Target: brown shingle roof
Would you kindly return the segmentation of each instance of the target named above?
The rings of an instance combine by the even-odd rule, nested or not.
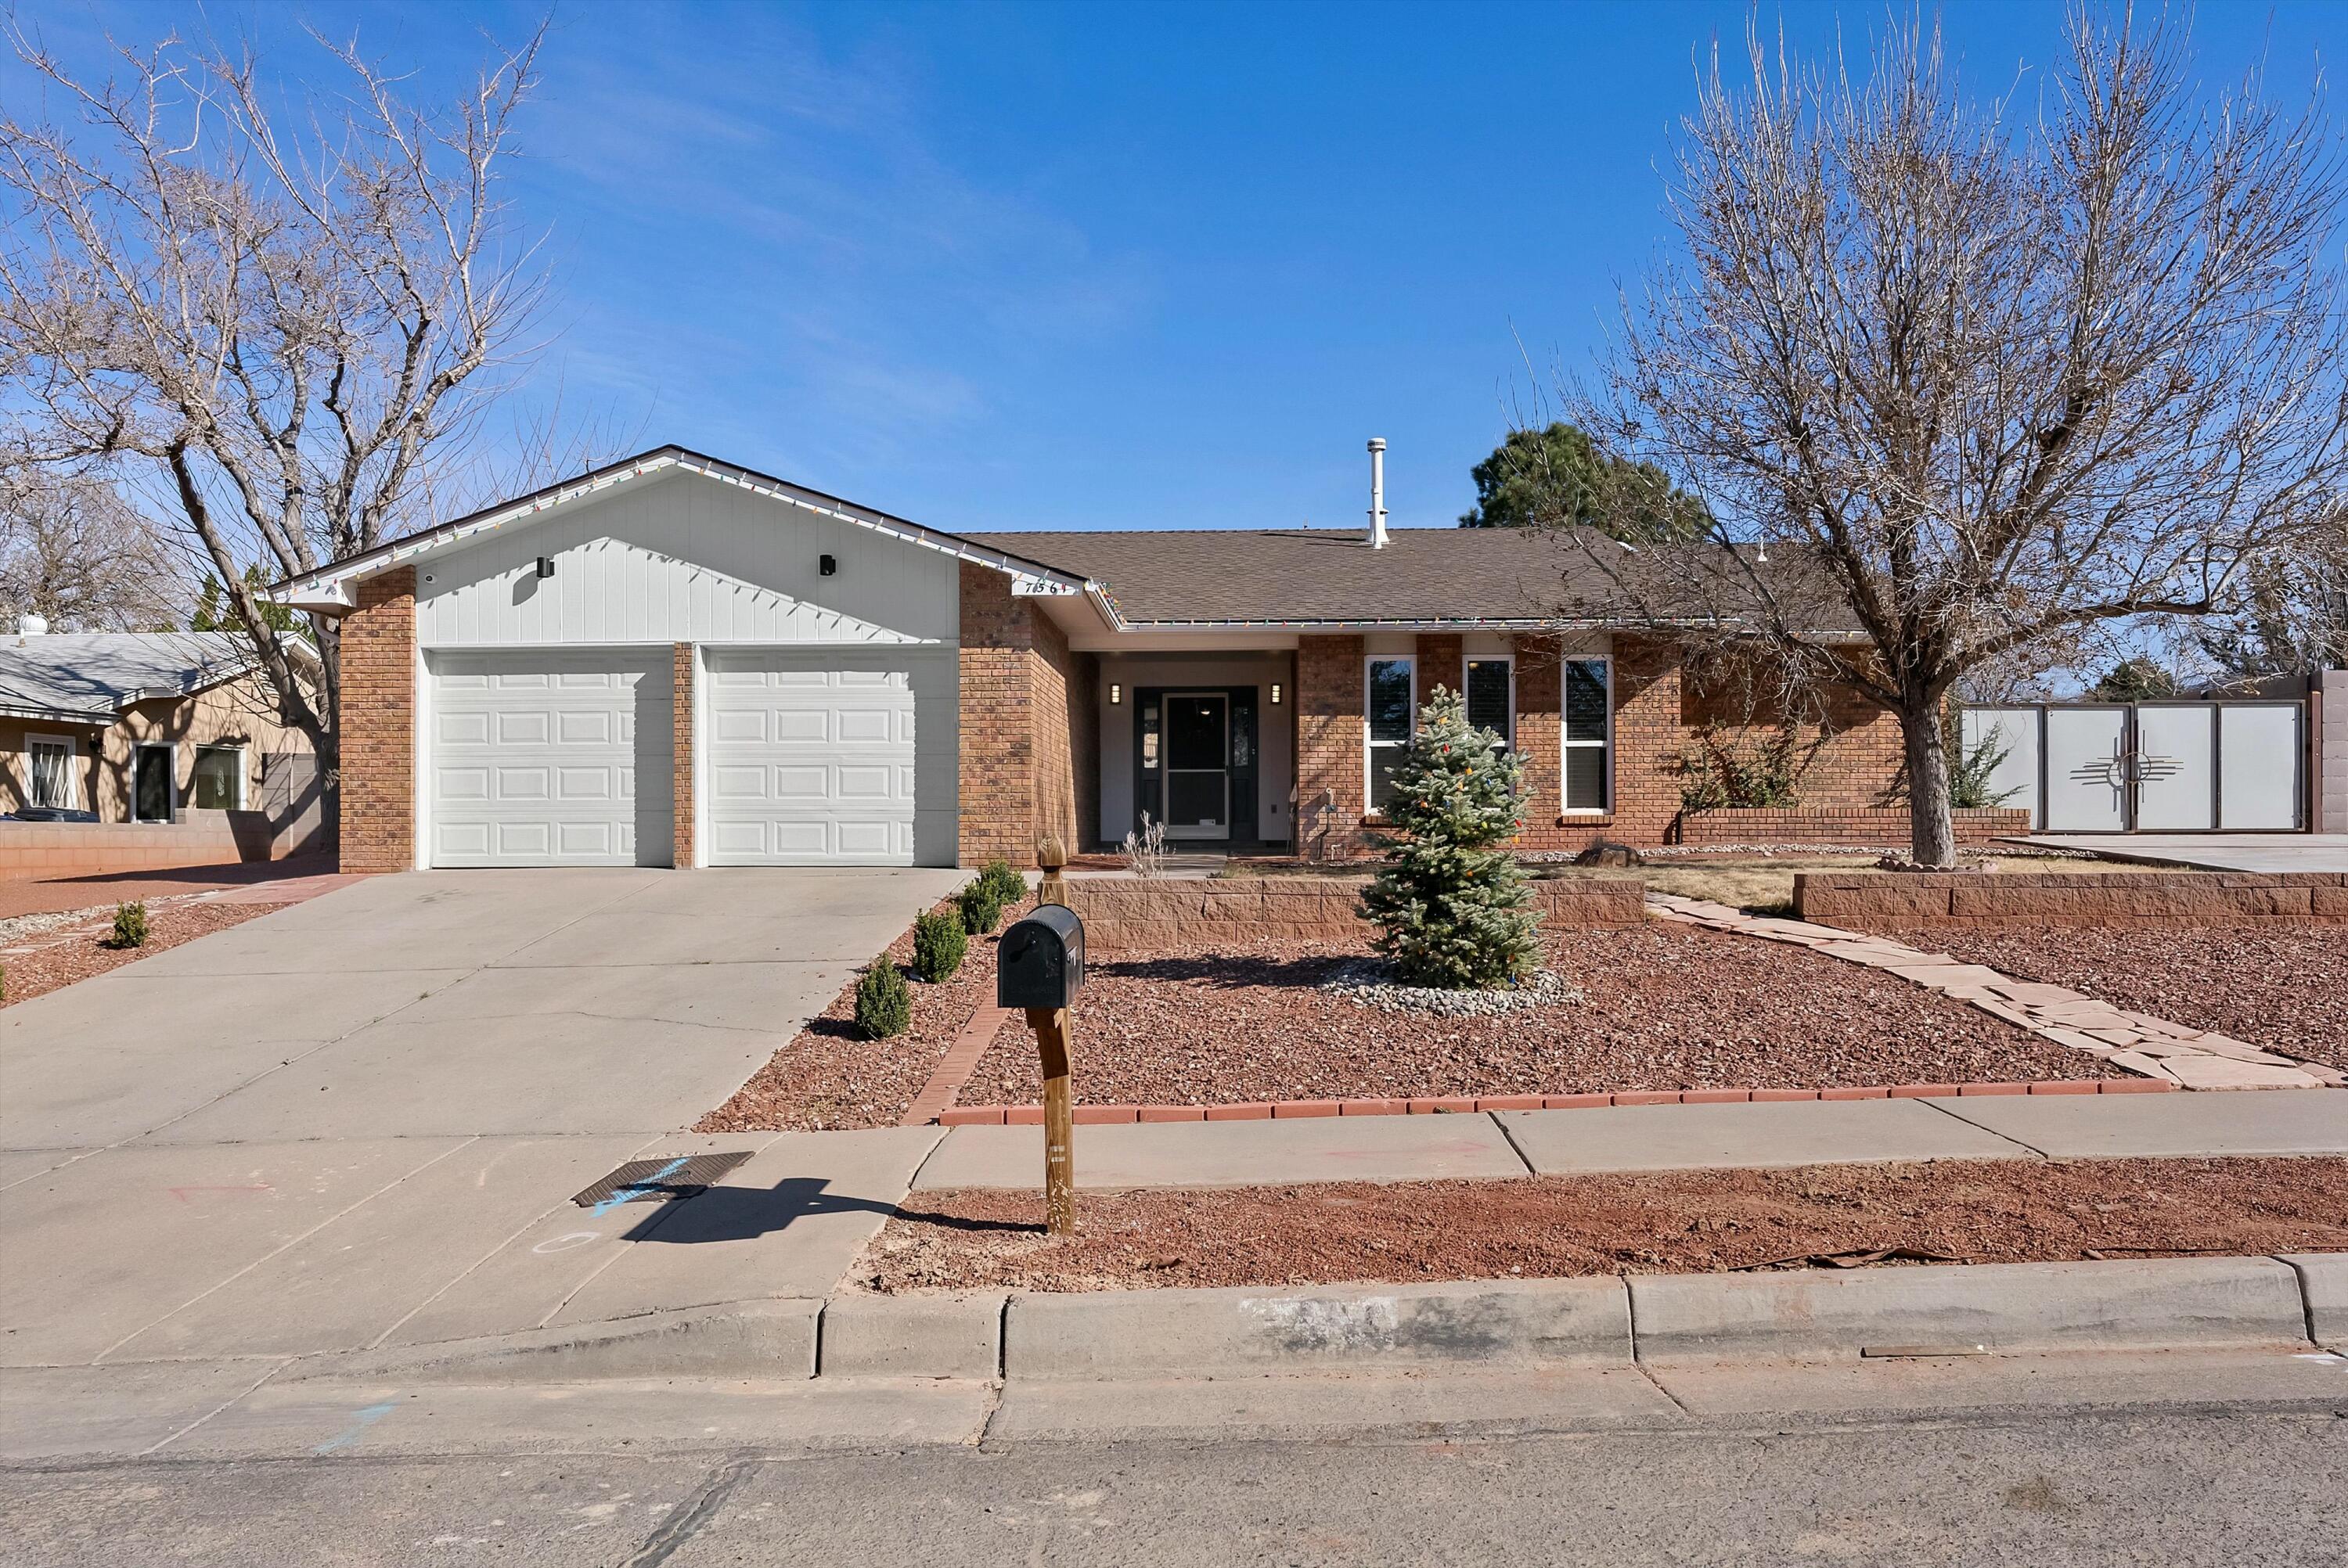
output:
[[[965,538],[1102,583],[1122,616],[1131,622],[1422,622],[1457,620],[1545,621],[1569,614],[1562,607],[1603,596],[1604,578],[1572,541],[1521,529],[1452,528],[1393,529],[1385,548],[1373,551],[1357,530],[1162,530],[980,533]]]

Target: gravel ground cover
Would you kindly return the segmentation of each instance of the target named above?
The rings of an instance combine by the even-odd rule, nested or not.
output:
[[[1078,1194],[1078,1234],[1058,1240],[1043,1234],[1038,1195],[990,1190],[914,1194],[875,1237],[849,1277],[863,1288],[890,1293],[986,1288],[1045,1291],[1698,1272],[1915,1261],[2008,1262],[2348,1249],[2348,1159],[2053,1162],[1957,1162],[1375,1185],[1360,1184]]]
[[[5,969],[5,997],[0,1005],[14,1005],[268,913],[284,906],[261,903],[218,904],[191,898],[172,902],[149,901],[149,938],[144,947],[118,950],[103,945],[111,929],[114,906],[79,911],[80,919],[97,927],[59,936],[55,931],[76,922],[53,922],[46,927],[29,918],[10,934],[24,938],[31,951],[0,953],[0,969]]]
[[[715,1132],[762,1130],[832,1130],[897,1125],[976,1008],[994,1001],[997,935],[971,938],[963,962],[953,977],[933,986],[907,976],[912,997],[912,1021],[908,1034],[881,1041],[864,1040],[853,1025],[855,983],[851,979],[829,1005],[726,1102],[696,1123],[695,1132]],[[912,938],[910,926],[889,948],[890,957],[901,967],[911,962]],[[935,907],[952,910],[950,900]]]
[[[1476,1019],[1416,1016],[1373,1009],[1322,988],[1366,948],[1333,943],[1262,943],[1233,952],[1210,945],[1095,954],[1075,1017],[1078,1102],[1204,1104],[1267,1100],[1557,1093],[1646,1089],[1883,1086],[1919,1082],[2014,1081],[2116,1076],[2094,1059],[1901,979],[1787,946],[1653,921],[1635,929],[1551,932],[1546,962],[1582,999]],[[962,1104],[1035,1102],[1042,1091],[1035,1054],[1024,1031],[1004,1030],[959,1095]]]
[[[2348,925],[2296,927],[1883,927],[1882,934],[2024,979],[2062,986],[2131,1011],[2145,1013],[2334,1067],[2348,1068]]]

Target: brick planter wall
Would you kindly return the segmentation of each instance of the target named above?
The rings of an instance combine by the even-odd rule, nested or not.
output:
[[[1689,845],[1756,844],[1828,844],[1885,846],[1905,845],[1910,839],[1910,816],[1906,807],[1829,806],[1816,808],[1728,808],[1685,814],[1680,819],[1679,842]],[[2032,829],[2031,813],[2024,808],[1960,809],[1952,813],[1956,840],[1960,845],[1984,845],[2004,836],[2026,835]]]
[[[1139,880],[1081,877],[1069,883],[1069,907],[1085,922],[1089,947],[1154,945],[1187,940],[1355,940],[1373,929],[1354,912],[1364,882],[1357,878],[1283,876],[1258,878]],[[1633,876],[1536,879],[1529,885],[1545,925],[1559,927],[1629,927],[1644,921],[1643,884]]]
[[[1983,927],[2017,924],[2111,927],[2135,924],[2199,925],[2348,923],[2348,874],[2122,873],[2013,873],[1931,874],[1829,872],[1796,874],[1794,899],[1797,917],[1828,925],[1890,921]]]

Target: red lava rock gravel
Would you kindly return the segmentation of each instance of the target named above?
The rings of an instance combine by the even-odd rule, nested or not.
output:
[[[1883,934],[1970,962],[1988,965],[2016,978],[2063,986],[2107,1003],[2336,1067],[2348,1068],[2348,925],[2293,927],[1884,927]]]
[[[1902,979],[1792,947],[1653,921],[1640,928],[1550,933],[1548,963],[1586,994],[1583,1001],[1482,1019],[1430,1018],[1378,1011],[1318,990],[1316,982],[1362,948],[1330,943],[1261,943],[1233,953],[1205,945],[1097,954],[1076,1012],[1076,1093],[1082,1103],[1207,1104],[1252,1101],[1560,1093],[1645,1089],[1861,1087],[1927,1082],[2077,1080],[2109,1075],[2097,1061]],[[1006,1028],[977,1066],[961,1102],[1034,1102],[1041,1092],[1032,1040],[1023,1030]]]
[[[5,968],[5,999],[0,1005],[13,1005],[127,965],[139,959],[273,912],[283,905],[259,903],[225,904],[193,900],[177,903],[150,902],[148,906],[149,937],[142,948],[117,949],[103,945],[112,929],[113,907],[87,912],[95,930],[72,930],[67,927],[26,938],[25,944],[32,951],[0,953],[0,968]]]
[[[912,1026],[906,1035],[885,1040],[865,1040],[853,1024],[855,982],[851,979],[829,1005],[726,1102],[695,1125],[697,1132],[718,1132],[760,1130],[829,1130],[897,1125],[978,1005],[994,1002],[998,934],[970,938],[965,959],[953,976],[934,986],[907,977],[912,996]],[[912,958],[911,926],[888,949],[892,959],[903,966]]]
[[[2085,1258],[2348,1250],[2348,1159],[2309,1158],[2051,1163],[1959,1162],[1378,1184],[1357,1184],[1078,1194],[1078,1235],[1056,1241],[1042,1233],[1039,1194],[989,1190],[915,1194],[873,1240],[849,1277],[860,1287],[891,1293],[983,1288],[1052,1291],[1699,1272],[1818,1265],[1899,1247],[1961,1262],[2072,1261]]]

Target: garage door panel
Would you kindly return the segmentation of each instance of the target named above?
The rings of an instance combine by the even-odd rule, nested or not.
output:
[[[732,651],[714,655],[707,731],[712,738],[711,859],[717,864],[913,864],[915,856],[916,784],[926,776],[913,742],[917,678],[935,702],[938,685],[923,666],[946,662],[933,651]],[[951,801],[954,780],[948,765],[940,796]]]
[[[668,791],[639,800],[635,776],[640,767],[664,780],[670,772],[669,661],[665,656],[613,651],[517,651],[497,654],[434,655],[431,659],[434,748],[431,849],[435,866],[635,865],[640,845],[664,859],[672,835]]]

